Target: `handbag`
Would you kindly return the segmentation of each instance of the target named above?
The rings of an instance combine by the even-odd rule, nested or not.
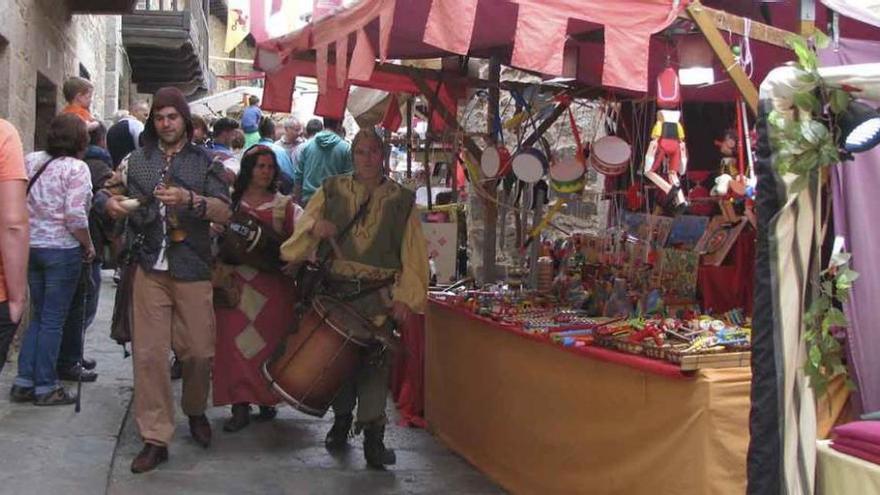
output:
[[[216,307],[227,308],[237,308],[241,299],[241,288],[234,274],[234,268],[224,263],[216,263],[212,271],[213,302]]]
[[[118,284],[115,296],[113,313],[111,322],[110,333],[111,339],[123,346],[131,341],[133,322],[132,308],[134,279],[138,265],[135,263],[128,263],[122,267],[120,280]]]
[[[131,243],[119,256],[120,277],[115,296],[113,313],[111,321],[110,338],[123,346],[132,341],[133,317],[133,295],[134,281],[138,266],[136,258],[143,244],[143,234],[138,234],[133,238]],[[127,349],[124,355],[128,356]]]
[[[220,236],[218,257],[225,263],[233,265],[246,264],[261,271],[274,272],[281,269],[280,250],[282,239],[273,229],[262,225],[259,220],[244,210],[236,208],[228,224],[225,232]]]

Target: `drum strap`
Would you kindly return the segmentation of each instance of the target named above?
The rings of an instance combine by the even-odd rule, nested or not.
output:
[[[331,254],[333,253],[333,249],[326,249],[317,263],[309,262],[303,263],[295,278],[298,289],[299,287],[301,307],[303,311],[307,308],[316,290],[323,284],[327,271],[327,263]],[[368,196],[360,206],[354,216],[336,236],[337,243],[342,241],[357,221],[361,219],[366,212],[371,196]],[[326,246],[328,243],[322,241],[322,246]]]

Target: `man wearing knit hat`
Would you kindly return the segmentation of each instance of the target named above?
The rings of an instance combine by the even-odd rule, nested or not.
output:
[[[132,462],[131,469],[136,473],[150,471],[168,458],[167,448],[174,432],[174,410],[168,356],[172,349],[181,361],[183,374],[182,409],[188,416],[191,435],[198,444],[207,448],[211,441],[211,427],[204,413],[209,392],[211,364],[214,351],[214,319],[210,278],[212,263],[209,234],[210,222],[225,223],[231,214],[227,187],[223,181],[223,165],[210,157],[205,150],[192,144],[193,126],[188,105],[179,89],[167,87],[156,92],[143,135],[143,147],[134,151],[121,163],[115,179],[96,199],[97,207],[113,218],[128,217],[126,238],[137,268],[134,276],[131,313],[133,322],[132,341],[134,376],[134,416],[145,446]],[[136,199],[140,205],[130,211],[127,199]]]

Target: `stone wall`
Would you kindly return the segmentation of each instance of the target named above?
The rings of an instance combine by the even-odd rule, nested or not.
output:
[[[209,15],[208,21],[210,46],[209,52],[212,56],[253,60],[256,52],[255,47],[244,41],[230,53],[225,53],[226,26],[225,22],[214,15]],[[228,75],[243,75],[252,72],[252,66],[248,64],[213,59],[209,59],[209,67],[215,76]],[[213,92],[217,93],[228,90],[238,86],[256,85],[256,81],[232,81],[218,78]]]
[[[105,28],[105,98],[102,115],[106,120],[111,119],[118,109],[128,109],[133,100],[134,90],[131,79],[131,68],[125,48],[123,44],[121,32],[121,17],[117,16],[106,17]]]
[[[108,87],[106,78],[107,66],[106,61],[107,25],[114,17],[106,16],[71,15],[62,0],[0,0],[0,10],[3,14],[3,20],[0,24],[0,115],[14,124],[20,132],[25,149],[33,150],[35,130],[35,115],[38,73],[55,87],[56,110],[60,110],[64,104],[61,88],[66,77],[80,74],[80,64],[85,68],[96,88],[92,109],[98,116],[107,112],[108,88],[111,96],[118,94],[118,88]]]

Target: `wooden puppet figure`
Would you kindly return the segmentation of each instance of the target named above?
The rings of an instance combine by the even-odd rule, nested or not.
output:
[[[736,223],[740,219],[735,211],[733,203],[738,195],[740,180],[739,164],[736,155],[738,140],[735,130],[727,130],[715,144],[722,156],[719,169],[719,174],[715,180],[715,184],[711,192],[712,196],[719,197],[719,206],[724,219],[729,223]]]
[[[645,161],[644,175],[662,190],[671,201],[677,212],[682,212],[688,205],[681,187],[680,178],[685,174],[687,165],[687,154],[684,129],[680,122],[681,112],[677,110],[658,110],[657,115],[657,120],[652,130],[652,139],[647,149]],[[661,175],[665,165],[666,176]]]
[[[680,185],[680,177],[686,173],[687,155],[684,129],[681,123],[681,113],[679,109],[681,102],[680,86],[677,71],[671,67],[667,67],[657,76],[657,95],[656,100],[659,110],[651,134],[652,139],[648,147],[645,159],[644,175],[662,190],[677,213],[681,213],[687,208],[688,204]],[[661,173],[665,170],[665,178]]]

